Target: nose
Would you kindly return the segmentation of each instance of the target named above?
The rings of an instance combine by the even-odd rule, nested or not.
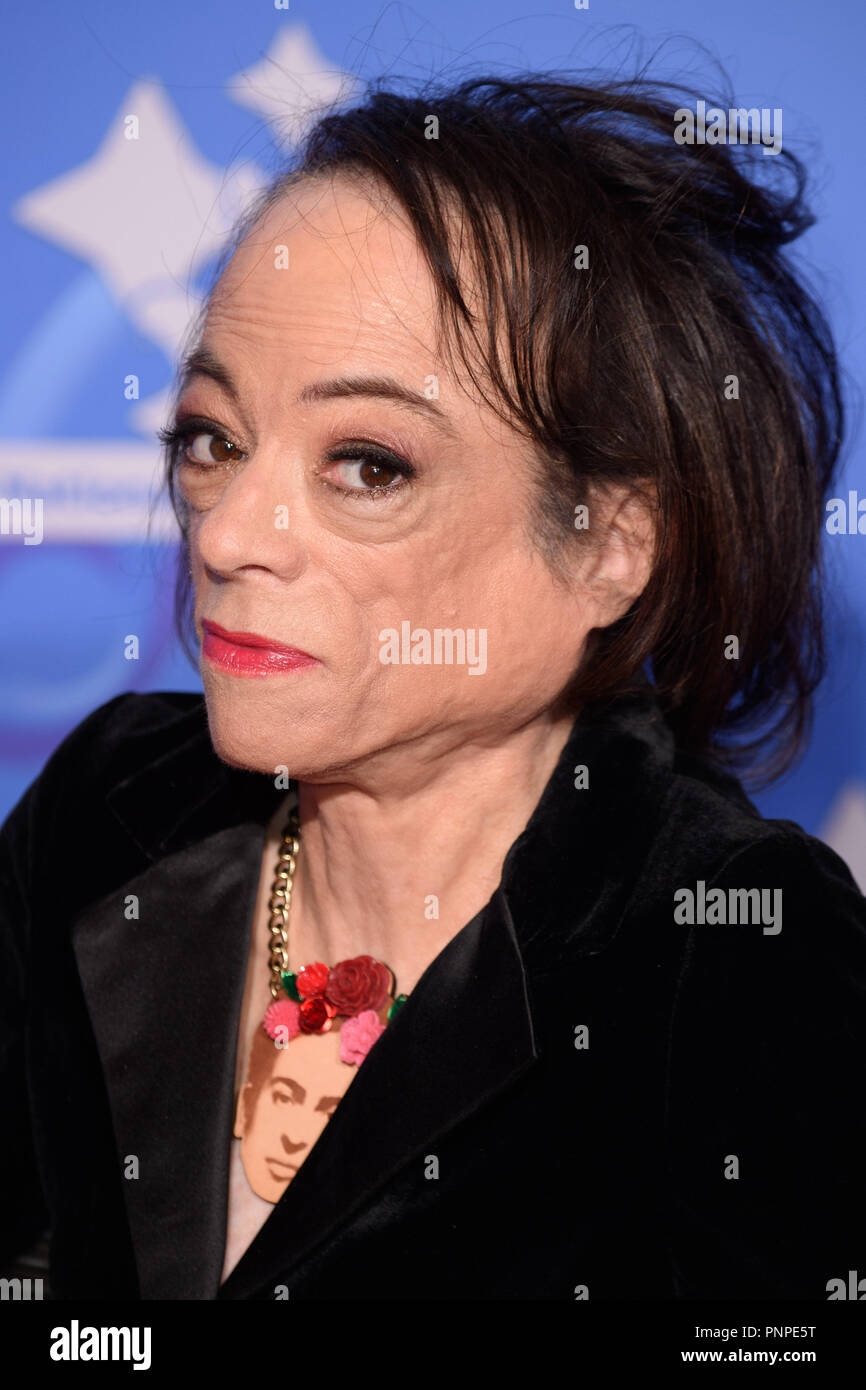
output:
[[[226,578],[248,567],[268,570],[284,578],[296,578],[304,568],[309,522],[297,469],[283,456],[277,458],[273,451],[262,452],[233,478],[215,505],[209,508],[200,519],[193,542],[205,567],[214,576]]]
[[[282,1147],[287,1154],[294,1154],[307,1147],[305,1142],[292,1143],[285,1135],[281,1135],[281,1141]]]

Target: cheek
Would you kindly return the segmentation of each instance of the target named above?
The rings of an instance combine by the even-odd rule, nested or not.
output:
[[[504,583],[489,586],[485,595],[488,657],[488,680],[500,690],[531,692],[552,700],[577,669],[588,633],[594,621],[594,609],[588,595],[577,588],[570,589],[558,583],[540,562],[514,564]]]
[[[389,685],[402,665],[383,659],[392,643],[389,634],[393,634],[399,646],[406,624],[411,630],[457,622],[466,604],[457,601],[441,565],[434,563],[426,547],[401,546],[387,549],[382,548],[355,555],[327,576],[324,603],[334,612],[334,631],[340,631],[344,653],[354,652],[355,657],[346,668],[351,680],[366,688],[375,687],[383,696],[385,682]],[[412,681],[406,693],[411,695]]]
[[[483,552],[476,537],[462,537],[458,545],[453,536],[439,536],[434,540],[417,538],[398,547],[369,554],[360,568],[353,572],[346,589],[357,612],[363,614],[367,637],[372,643],[373,658],[377,661],[382,630],[400,630],[407,622],[412,629],[483,627],[488,617],[493,618],[508,602],[507,567],[496,554]]]
[[[557,581],[541,558],[522,541],[501,533],[462,541],[463,549],[444,545],[438,554],[425,548],[417,554],[395,556],[384,566],[381,555],[374,557],[354,593],[362,591],[369,659],[360,666],[380,692],[382,712],[399,708],[405,718],[438,702],[440,713],[474,701],[495,703],[511,689],[524,696],[541,682],[553,695],[573,674],[594,615],[588,595]]]

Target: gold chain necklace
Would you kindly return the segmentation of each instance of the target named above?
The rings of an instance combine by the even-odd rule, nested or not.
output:
[[[288,922],[294,877],[300,845],[299,834],[299,820],[297,810],[293,808],[283,831],[277,861],[277,867],[268,904],[270,915],[269,924],[270,944],[269,949],[270,991],[274,1000],[278,1000],[283,990],[282,975],[288,971]]]

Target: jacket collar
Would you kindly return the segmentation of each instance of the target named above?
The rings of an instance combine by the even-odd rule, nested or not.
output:
[[[530,822],[506,855],[501,882],[487,905],[436,957],[350,1084],[317,1144],[224,1285],[218,1286],[224,1248],[235,1056],[248,947],[266,825],[282,796],[269,777],[223,765],[212,750],[203,701],[179,715],[167,734],[168,747],[110,789],[106,804],[148,860],[139,875],[78,915],[73,928],[73,946],[102,1062],[120,1155],[140,1154],[142,1178],[123,1184],[143,1298],[266,1298],[335,1227],[370,1202],[398,1168],[427,1154],[437,1138],[522,1076],[539,1056],[532,1002],[532,977],[557,970],[576,954],[601,951],[613,937],[655,821],[672,755],[672,741],[647,687],[612,706],[582,712]],[[132,951],[121,904],[132,892],[141,904]],[[588,768],[589,787],[575,788],[577,766]]]

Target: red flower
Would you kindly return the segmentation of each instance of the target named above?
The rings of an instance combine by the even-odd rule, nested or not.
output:
[[[365,1010],[378,1011],[384,1003],[392,986],[392,974],[388,967],[367,954],[337,963],[331,971],[326,990],[327,997],[335,1006],[338,1014],[353,1016]]]
[[[305,966],[296,976],[296,986],[302,1000],[323,993],[329,977],[329,967],[320,962]]]
[[[299,1019],[301,1031],[305,1033],[325,1033],[331,1029],[333,1017],[337,1012],[336,1007],[321,995],[316,995],[303,1000],[299,1007]]]

